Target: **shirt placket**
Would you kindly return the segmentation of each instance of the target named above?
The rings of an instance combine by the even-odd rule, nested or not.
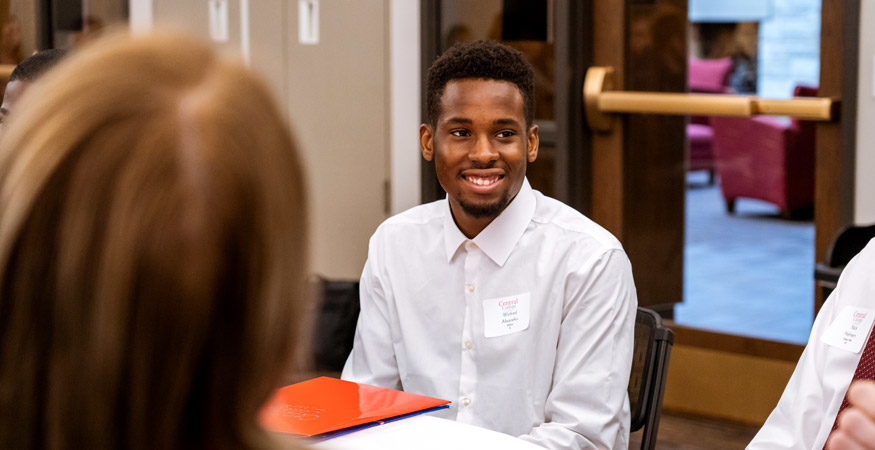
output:
[[[461,359],[459,383],[458,413],[457,420],[470,423],[474,420],[473,409],[473,403],[476,399],[476,372],[474,340],[475,329],[472,319],[472,313],[479,303],[479,289],[477,277],[479,270],[482,253],[474,242],[468,241],[465,245],[466,254],[464,268],[464,292],[466,303],[464,321],[461,339]]]

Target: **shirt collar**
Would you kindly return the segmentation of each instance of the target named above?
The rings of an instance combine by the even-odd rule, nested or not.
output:
[[[524,178],[520,191],[506,208],[483,230],[472,240],[489,258],[499,266],[503,266],[515,246],[528,226],[534,214],[535,208],[535,195],[527,179]],[[444,219],[444,237],[447,261],[451,261],[461,245],[468,241],[467,237],[459,230],[452,217],[448,201]]]

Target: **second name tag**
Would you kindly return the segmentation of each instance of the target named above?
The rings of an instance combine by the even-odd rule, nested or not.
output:
[[[484,326],[484,331],[485,337],[496,337],[522,331],[528,328],[530,319],[530,293],[525,293],[512,296],[483,300]]]
[[[845,306],[822,335],[821,340],[826,344],[855,353],[860,353],[869,336],[875,317],[875,310],[858,307]]]

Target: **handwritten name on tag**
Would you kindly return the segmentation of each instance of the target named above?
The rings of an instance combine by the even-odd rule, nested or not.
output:
[[[875,316],[875,310],[866,308],[846,306],[824,332],[821,339],[826,344],[855,353],[860,353],[869,336]]]
[[[517,295],[499,298],[488,299],[482,301],[484,317],[484,331],[485,337],[496,337],[522,331],[528,328],[530,319],[530,301],[531,297],[530,293],[523,293]]]

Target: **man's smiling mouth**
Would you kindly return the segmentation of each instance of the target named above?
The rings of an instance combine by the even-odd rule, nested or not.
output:
[[[464,177],[468,182],[480,186],[489,186],[494,184],[498,182],[503,176],[498,175],[488,176],[478,176],[468,175]]]

